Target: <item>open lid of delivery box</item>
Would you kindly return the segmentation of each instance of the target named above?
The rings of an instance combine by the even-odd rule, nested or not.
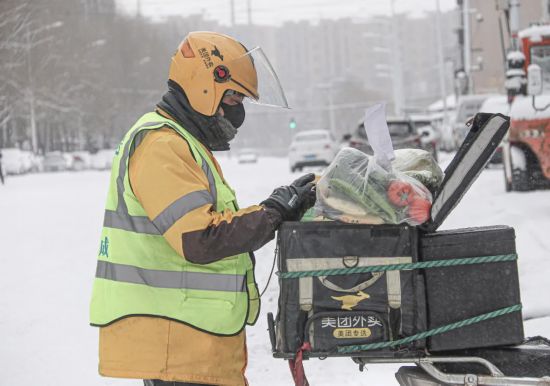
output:
[[[433,232],[441,225],[485,167],[505,135],[509,127],[509,117],[499,114],[478,113],[473,119],[470,130],[464,141],[445,171],[445,177],[435,196],[431,210],[431,217],[429,221],[420,227],[427,232]]]

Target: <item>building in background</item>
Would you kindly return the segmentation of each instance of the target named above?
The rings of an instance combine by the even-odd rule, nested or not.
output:
[[[250,23],[225,26],[200,14],[150,21],[139,10],[131,15],[117,13],[114,0],[52,0],[47,3],[48,12],[44,12],[44,3],[37,2],[18,7],[17,0],[0,2],[0,15],[11,15],[13,22],[1,23],[0,32],[9,42],[0,47],[0,75],[11,82],[0,83],[0,147],[22,147],[31,141],[31,121],[35,120],[38,152],[112,148],[137,117],[153,108],[165,91],[169,59],[184,36],[192,30],[216,30],[236,37],[248,47],[261,46],[271,60],[279,76],[292,110],[272,109],[255,106],[247,108],[248,119],[240,130],[247,133],[236,138],[235,147],[263,147],[286,149],[292,135],[300,129],[330,129],[337,138],[354,129],[367,106],[385,100],[391,113],[396,90],[402,90],[400,97],[405,112],[417,111],[440,97],[437,69],[434,13],[412,18],[405,14],[398,14],[395,19],[385,16],[363,18],[359,17],[331,20],[287,22],[279,26],[258,25]],[[457,54],[456,39],[452,39],[456,11],[442,14],[447,82],[452,82],[453,63]],[[25,44],[25,36],[10,34],[18,27],[17,20],[30,20],[30,28],[42,31],[39,42],[25,53],[16,48]],[[55,29],[40,29],[53,23],[61,26]],[[30,113],[29,95],[36,99]],[[31,80],[26,70],[29,61],[32,68]],[[397,43],[392,38],[395,31]]]
[[[508,2],[495,0],[469,0],[470,10],[470,31],[471,43],[472,79],[473,93],[504,93],[505,65],[505,57],[510,44],[510,40],[502,7]],[[544,14],[543,1],[537,0],[521,0],[519,9],[520,19],[520,30],[533,23],[540,22]],[[503,34],[501,39],[501,29]]]
[[[411,18],[404,14],[397,15],[396,23],[386,16],[332,20],[322,20],[315,24],[305,21],[285,23],[279,27],[252,25],[237,25],[233,27],[221,27],[224,31],[251,45],[261,45],[272,61],[280,78],[292,110],[251,110],[243,128],[250,135],[238,137],[236,141],[249,141],[245,145],[250,147],[253,136],[257,135],[260,142],[265,137],[254,129],[258,125],[278,122],[277,138],[272,141],[285,148],[294,132],[309,129],[330,129],[337,138],[353,130],[362,117],[365,107],[379,101],[387,101],[390,115],[393,110],[395,71],[402,71],[402,86],[405,112],[423,111],[428,104],[440,98],[435,31],[435,13],[428,13],[421,17]],[[458,55],[457,44],[454,32],[456,24],[456,12],[452,11],[442,14],[444,52],[447,89],[452,91],[453,71]],[[392,29],[396,25],[400,63],[396,64],[392,41]],[[290,130],[287,124],[291,120],[296,123],[296,128]]]
[[[402,51],[403,65],[403,80],[405,99],[405,105],[408,111],[416,111],[423,110],[431,103],[441,98],[440,86],[439,82],[436,31],[436,12],[431,12],[420,18],[408,18],[401,16],[398,25],[400,26],[399,35],[400,47]],[[457,22],[456,11],[441,13],[441,38],[444,62],[445,90],[453,91],[453,73],[458,63],[458,46],[455,33]]]

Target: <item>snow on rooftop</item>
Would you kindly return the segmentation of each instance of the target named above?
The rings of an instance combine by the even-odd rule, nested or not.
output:
[[[506,115],[509,113],[509,108],[507,96],[503,95],[492,97],[485,100],[481,106],[479,111],[486,113],[500,113]]]
[[[525,55],[520,51],[509,51],[506,56],[508,60],[517,60],[515,61],[525,60]]]
[[[329,132],[328,130],[320,129],[313,129],[311,130],[306,130],[300,131],[295,134],[298,137],[305,136],[313,134],[329,134]]]
[[[537,42],[541,41],[543,36],[550,36],[550,25],[535,25],[519,32],[518,36],[522,39],[528,37],[533,42]]]
[[[537,111],[533,108],[531,96],[517,96],[514,101],[511,108],[510,114],[511,119],[516,120],[541,119],[550,119],[550,108],[548,108],[543,111]],[[542,108],[550,104],[550,95],[535,96],[535,106],[538,108]]]
[[[489,93],[486,93],[482,94],[473,94],[461,95],[459,98],[459,104],[463,101],[483,101],[487,99],[488,98],[494,97],[498,97],[500,95],[498,94]]]
[[[442,111],[443,109],[443,100],[441,99],[433,103],[428,106],[428,111],[433,112]],[[454,94],[449,94],[446,98],[447,109],[452,109],[456,107],[456,98]]]
[[[510,69],[506,71],[506,76],[508,77],[525,76],[525,71],[522,69]]]

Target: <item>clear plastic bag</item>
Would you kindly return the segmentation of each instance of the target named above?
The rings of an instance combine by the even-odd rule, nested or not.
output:
[[[421,149],[398,149],[394,151],[395,158],[392,162],[392,166],[393,170],[401,172],[421,182],[433,195],[441,184],[444,176],[443,172],[433,157],[432,154],[425,150]]]
[[[398,224],[406,222],[411,225],[418,225],[428,221],[432,200],[432,194],[421,182],[395,167],[388,167],[389,171],[379,165],[375,158],[353,148],[343,148],[325,171],[317,184],[317,201],[314,210],[315,215],[345,222],[375,224]],[[434,161],[428,165],[420,166],[422,160],[410,160],[400,159],[396,165],[402,170],[410,168],[414,165],[418,166],[414,172],[425,172],[435,180],[442,180],[442,172]],[[423,158],[424,154],[417,153],[416,156]],[[407,154],[403,151],[403,158],[408,158]]]

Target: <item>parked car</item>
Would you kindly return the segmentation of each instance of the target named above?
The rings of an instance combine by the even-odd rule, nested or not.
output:
[[[38,155],[28,150],[27,154],[29,161],[30,167],[30,171],[33,172],[39,172],[43,171],[43,164],[44,156],[42,155]]]
[[[53,151],[55,152],[50,152],[45,154],[42,164],[43,169],[45,172],[54,171],[64,171],[68,169],[68,163],[66,158],[63,153],[58,151]]]
[[[24,173],[25,173],[33,171],[36,171],[35,164],[35,158],[34,154],[30,151],[21,150],[23,151],[21,151]]]
[[[115,154],[116,149],[103,149],[92,155],[91,160],[91,168],[98,170],[107,170],[111,168],[113,159]]]
[[[430,125],[418,126],[410,119],[406,118],[391,117],[387,119],[388,128],[394,149],[413,148],[417,148],[424,149],[431,152],[435,159],[437,156],[437,148],[436,144],[429,140],[430,136],[435,139],[436,133]],[[349,146],[356,148],[368,154],[372,154],[373,151],[368,141],[363,121],[361,121],[349,139]],[[423,123],[417,123],[420,125]]]
[[[70,170],[79,171],[91,168],[91,158],[92,158],[90,153],[86,151],[75,151],[68,154],[71,158],[70,166]]]
[[[456,149],[455,141],[453,136],[452,117],[456,117],[456,109],[457,99],[454,93],[447,96],[444,104],[443,99],[438,100],[427,107],[428,116],[431,122],[431,126],[435,129],[438,135],[438,150],[451,151]]]
[[[237,156],[238,163],[256,163],[258,159],[258,155],[256,151],[253,149],[245,148],[240,150],[239,149]]]
[[[491,97],[499,96],[496,94],[474,94],[470,95],[464,95],[459,97],[455,116],[451,118],[451,123],[453,130],[453,135],[456,148],[460,147],[466,136],[469,131],[469,127],[465,126],[467,121],[478,113],[484,101]]]
[[[10,174],[11,175],[22,174],[28,171],[28,167],[27,156],[23,150],[16,148],[6,148],[1,150],[2,156],[2,164],[3,170],[6,175]]]
[[[440,142],[441,136],[440,134],[432,122],[429,116],[415,115],[411,115],[410,118],[417,132],[420,136],[421,144],[422,148],[430,152],[435,160],[438,161],[438,151],[440,146]]]
[[[479,112],[490,113],[500,113],[504,115],[509,115],[510,106],[506,95],[500,95],[487,98],[483,103],[480,108]],[[499,145],[496,150],[489,162],[493,164],[498,164],[502,163],[503,158],[502,153],[503,150],[501,145]]]
[[[338,146],[334,138],[328,130],[309,130],[297,133],[294,137],[289,148],[289,162],[291,171],[301,171],[303,167],[310,166],[328,166],[338,151]]]

